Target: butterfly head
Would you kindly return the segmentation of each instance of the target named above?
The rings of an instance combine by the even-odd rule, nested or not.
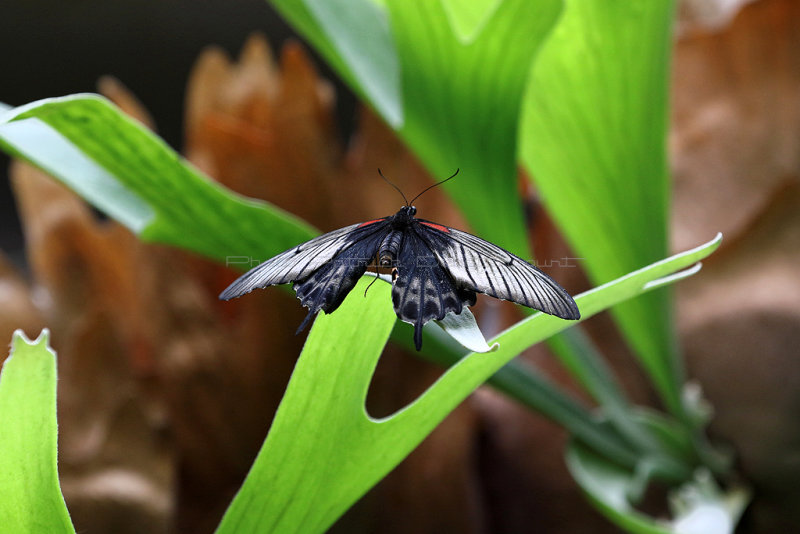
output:
[[[402,206],[395,216],[396,220],[406,223],[410,222],[414,217],[417,211],[415,206],[406,205]]]
[[[390,218],[390,221],[394,229],[400,229],[408,227],[412,222],[416,213],[416,207],[407,205],[401,207],[397,213]]]

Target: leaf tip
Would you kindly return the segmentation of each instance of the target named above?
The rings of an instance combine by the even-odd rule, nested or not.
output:
[[[36,339],[32,341],[30,340],[22,329],[16,329],[12,336],[11,349],[12,353],[22,343],[29,346],[37,346],[43,343],[49,350],[49,344],[50,332],[48,328],[44,328]]]

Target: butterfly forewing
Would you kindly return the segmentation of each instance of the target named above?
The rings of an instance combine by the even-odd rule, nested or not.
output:
[[[260,264],[243,275],[222,292],[220,298],[226,300],[244,295],[257,288],[262,288],[273,285],[305,280],[345,250],[362,240],[388,232],[386,219],[379,219],[368,223],[354,224],[322,235],[294,247]]]
[[[580,315],[577,307],[571,296],[552,279],[534,266],[500,247],[465,232],[420,220],[416,230],[428,244],[435,255],[439,263],[456,282],[463,287],[501,299],[518,303],[566,319],[578,319]]]

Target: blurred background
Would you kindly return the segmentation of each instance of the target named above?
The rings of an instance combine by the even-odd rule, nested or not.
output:
[[[47,325],[59,357],[60,470],[64,495],[79,532],[212,532],[261,444],[303,341],[291,335],[305,314],[293,296],[279,291],[259,292],[233,303],[218,303],[215,296],[236,274],[186,253],[142,243],[35,170],[0,156],[0,340],[21,326],[31,338]],[[741,470],[757,493],[740,532],[791,532],[800,529],[800,364],[800,183],[800,4],[796,0],[682,1],[675,36],[670,153],[674,182],[671,235],[674,252],[690,248],[723,231],[726,240],[701,273],[677,286],[677,321],[689,370],[716,409],[711,436],[735,449]],[[211,1],[50,1],[6,2],[0,9],[0,45],[4,51],[0,102],[15,106],[46,97],[98,90],[156,131],[206,173],[241,193],[270,200],[324,230],[397,211],[396,192],[375,177],[378,166],[414,193],[431,179],[384,125],[364,108],[263,0]],[[616,532],[584,500],[563,466],[564,432],[492,391],[483,388],[452,415],[402,464],[336,524],[334,532]],[[368,400],[373,415],[387,414],[417,396],[441,371],[391,347],[381,360]],[[647,403],[651,396],[608,317],[599,316],[586,325],[637,401]],[[533,191],[525,190],[533,243],[539,257],[557,258],[571,255]],[[424,217],[457,227],[465,224],[440,191],[433,191],[418,202]],[[519,317],[513,307],[483,302],[477,310],[490,335]],[[563,269],[555,275],[572,294],[589,288],[579,269]],[[567,381],[541,346],[524,355],[560,381]],[[231,338],[241,340],[236,354],[228,346]]]

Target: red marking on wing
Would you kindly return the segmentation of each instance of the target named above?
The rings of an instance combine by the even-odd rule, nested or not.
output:
[[[446,233],[450,233],[450,231],[447,227],[437,224],[429,222],[424,222],[420,221],[420,223],[435,229]]]
[[[364,222],[360,224],[359,224],[358,228],[362,227],[379,222],[383,221],[385,219],[374,219],[376,220],[372,220]]]

